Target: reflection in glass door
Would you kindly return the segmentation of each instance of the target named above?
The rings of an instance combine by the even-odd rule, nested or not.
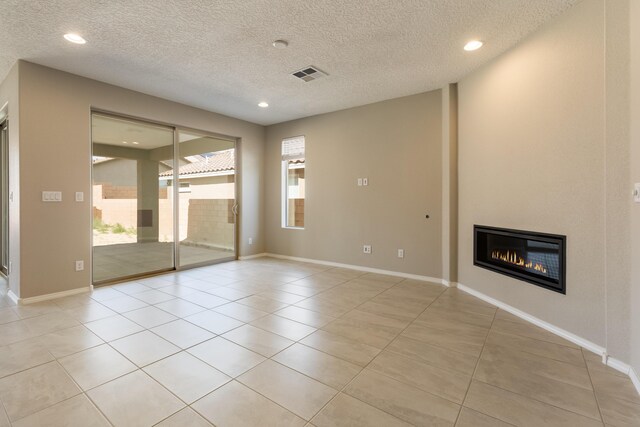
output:
[[[161,271],[174,269],[173,197],[166,181],[159,178],[166,172],[173,169],[174,128],[116,117],[98,113],[92,113],[92,146],[93,152],[92,171],[93,229],[93,282],[98,283]]]
[[[237,209],[235,191],[236,168],[235,163],[235,142],[188,131],[178,130],[178,157],[179,169],[178,174],[179,262],[180,267],[209,264],[215,261],[219,261],[235,259],[236,231],[236,217]],[[173,184],[173,171],[167,171],[164,175],[169,183],[169,189]]]

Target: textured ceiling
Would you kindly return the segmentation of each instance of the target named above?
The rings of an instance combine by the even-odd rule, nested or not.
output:
[[[4,79],[15,60],[22,59],[150,94],[262,124],[270,124],[435,89],[454,81],[506,50],[528,34],[579,0],[183,0],[0,0],[0,79]],[[330,75],[326,78],[306,84],[288,73],[313,64]],[[464,52],[461,47],[472,37],[485,40],[485,47],[473,53]],[[89,41],[83,46],[69,44],[61,36],[68,32],[77,32]],[[270,45],[275,38],[289,40],[289,47],[280,51]],[[264,99],[271,105],[266,110],[256,106]]]

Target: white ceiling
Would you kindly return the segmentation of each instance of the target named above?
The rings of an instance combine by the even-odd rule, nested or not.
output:
[[[579,0],[182,0],[0,0],[0,79],[4,79],[15,60],[22,59],[150,94],[262,124],[270,124],[435,89],[455,81],[512,46],[528,34]],[[306,84],[288,73],[313,64],[330,75],[326,78]],[[472,37],[485,40],[485,47],[473,53],[464,52],[461,47]],[[68,32],[77,32],[89,41],[83,46],[69,44],[61,36]],[[282,50],[274,49],[270,43],[276,39],[289,40],[289,48]],[[266,100],[270,108],[260,109],[256,103]]]

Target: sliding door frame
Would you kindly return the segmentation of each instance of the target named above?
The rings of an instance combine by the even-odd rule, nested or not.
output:
[[[167,273],[173,271],[180,271],[232,261],[239,259],[239,230],[240,220],[238,199],[239,195],[239,187],[238,182],[240,174],[239,150],[240,138],[217,133],[135,116],[92,107],[90,111],[90,122],[92,122],[94,114],[98,114],[115,118],[170,128],[173,132],[173,159],[174,163],[173,172],[173,268],[163,269],[139,274],[120,277],[113,279],[95,282],[93,274],[94,251],[93,238],[93,125],[90,131],[90,180],[91,186],[89,195],[90,235],[90,262],[92,286],[101,286],[131,280],[136,278],[149,277]],[[179,134],[181,132],[192,132],[202,136],[225,140],[234,143],[234,252],[230,257],[181,266],[180,262],[179,203]]]

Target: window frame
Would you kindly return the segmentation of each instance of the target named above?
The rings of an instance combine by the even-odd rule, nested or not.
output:
[[[300,227],[298,226],[288,226],[289,204],[289,181],[288,177],[289,169],[289,162],[293,160],[297,160],[299,159],[286,158],[281,154],[281,229],[300,230],[304,230],[305,226]],[[298,138],[302,138],[305,146],[305,154],[300,159],[304,160],[305,178],[305,184],[306,182],[306,137],[303,135],[283,138],[281,142],[281,152],[285,141]],[[305,186],[305,201],[306,199],[306,184]]]

